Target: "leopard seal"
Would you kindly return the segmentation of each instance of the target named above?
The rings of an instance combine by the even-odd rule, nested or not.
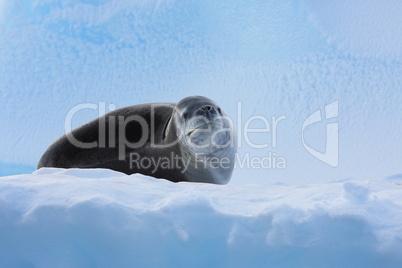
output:
[[[217,103],[206,97],[200,96],[185,97],[176,104],[170,103],[152,103],[135,105],[115,110],[85,124],[64,135],[57,140],[48,148],[39,161],[37,168],[47,167],[68,168],[105,168],[129,174],[139,173],[176,182],[184,181],[220,184],[227,184],[231,177],[234,167],[236,148],[236,143],[232,121],[227,116]]]

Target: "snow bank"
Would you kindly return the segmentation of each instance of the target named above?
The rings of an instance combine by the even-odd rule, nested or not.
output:
[[[0,267],[357,267],[401,267],[402,260],[402,187],[393,183],[373,181],[361,182],[348,181],[304,186],[291,186],[278,183],[269,185],[224,186],[188,183],[173,183],[140,175],[129,176],[108,170],[84,170],[42,169],[30,175],[22,175],[0,178]]]

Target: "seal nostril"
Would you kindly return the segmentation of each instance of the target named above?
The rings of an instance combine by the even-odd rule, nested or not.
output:
[[[205,105],[207,106],[203,106],[202,109],[206,111],[209,111],[213,108],[211,106]]]

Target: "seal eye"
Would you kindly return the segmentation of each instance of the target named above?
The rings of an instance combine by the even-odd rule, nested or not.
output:
[[[187,119],[188,113],[183,113],[182,115],[182,119],[185,120]]]
[[[219,114],[223,114],[221,112],[221,110],[218,106],[218,110],[217,108]]]

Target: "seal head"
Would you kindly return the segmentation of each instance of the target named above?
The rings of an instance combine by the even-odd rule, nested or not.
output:
[[[234,166],[236,147],[233,125],[231,120],[215,102],[208,98],[200,96],[186,97],[178,103],[175,110],[171,116],[175,126],[175,130],[180,141],[180,148],[181,154],[185,161],[189,161],[187,180],[194,182],[206,182],[218,184],[224,184],[228,183],[231,177]]]

